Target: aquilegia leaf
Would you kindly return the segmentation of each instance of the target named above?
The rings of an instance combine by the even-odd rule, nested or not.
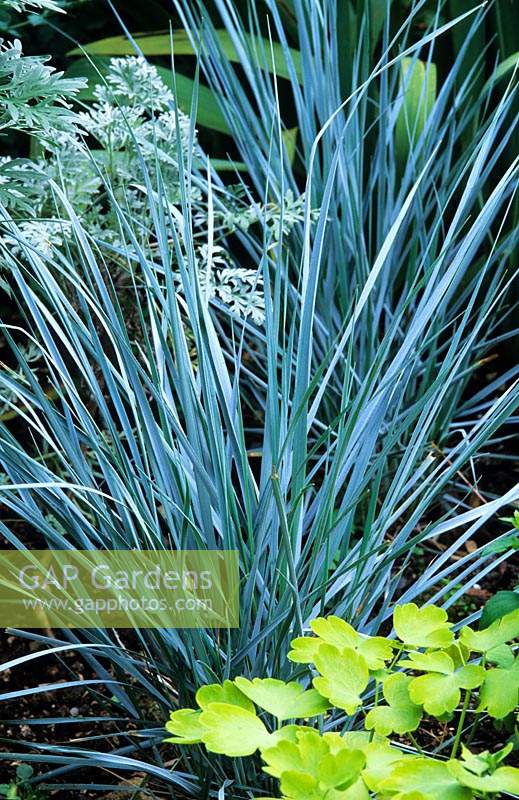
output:
[[[482,653],[486,653],[501,645],[511,641],[519,636],[519,609],[518,609],[498,619],[487,628],[479,631],[475,631],[469,627],[465,627],[461,630],[460,639],[462,643],[472,651]]]
[[[270,735],[261,719],[251,712],[241,707],[224,703],[212,703],[201,713],[200,720],[205,729],[203,736],[203,741],[208,751],[223,754],[234,757],[252,755],[256,750],[268,746],[270,739]]]
[[[484,681],[479,693],[479,700],[478,711],[486,710],[491,717],[501,719],[514,711],[519,704],[519,655],[510,668],[499,668],[491,669],[486,672]]]
[[[459,783],[479,793],[490,794],[496,793],[515,794],[519,794],[519,769],[511,767],[500,767],[491,774],[485,775],[477,775],[467,769],[458,761],[453,760],[448,762],[447,766],[450,773]]]
[[[174,736],[164,740],[171,743],[187,745],[201,742],[205,729],[200,720],[201,711],[197,710],[184,708],[171,713],[169,721],[165,725],[166,730]]]
[[[210,703],[224,703],[241,707],[253,713],[255,712],[254,704],[251,701],[232,681],[227,680],[222,684],[211,684],[200,687],[196,694],[196,700],[200,708],[204,709],[208,707]]]
[[[401,734],[416,730],[420,722],[422,714],[421,707],[412,701],[409,694],[409,685],[411,678],[401,673],[394,673],[385,679],[383,683],[383,693],[388,705],[380,705],[370,710],[366,717],[365,724],[366,730],[374,730],[378,735],[386,736],[393,732]]]
[[[406,645],[416,647],[439,648],[448,647],[455,639],[445,610],[432,605],[419,608],[413,603],[395,607],[393,619],[395,630],[399,639]]]
[[[280,680],[269,678],[262,679],[256,678],[251,681],[239,676],[235,681],[236,686],[246,697],[281,721],[293,718],[307,718],[324,713],[329,707],[329,703],[315,689],[305,690],[302,685],[294,681],[287,683]]]
[[[315,665],[322,677],[314,678],[313,683],[318,692],[325,697],[334,705],[345,710],[349,714],[353,714],[361,703],[361,695],[369,681],[369,671],[365,659],[355,651],[347,648],[341,651],[332,645],[321,644],[315,658]]]
[[[449,770],[446,763],[427,758],[415,758],[406,760],[396,766],[388,778],[381,783],[379,787],[384,796],[396,794],[408,797],[414,792],[422,793],[425,798],[441,798],[441,800],[471,800],[472,794],[470,789],[460,784],[454,775]]]
[[[341,650],[345,648],[351,649],[363,656],[370,670],[376,670],[383,669],[386,661],[391,659],[393,651],[393,646],[391,641],[383,637],[372,637],[359,633],[345,621],[333,615],[326,618],[317,618],[311,622],[311,627],[315,637],[299,637],[292,641],[288,658],[297,663],[315,663],[315,657],[321,644],[326,643],[334,646]]]

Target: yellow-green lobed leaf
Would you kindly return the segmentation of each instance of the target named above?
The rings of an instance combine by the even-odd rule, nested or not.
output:
[[[372,637],[359,633],[345,621],[333,615],[326,618],[317,618],[311,622],[311,628],[316,637],[300,637],[292,641],[292,648],[288,656],[290,660],[300,663],[315,663],[315,657],[321,643],[333,645],[340,650],[347,648],[354,650],[363,656],[370,670],[376,671],[384,668],[386,662],[392,658],[393,648],[391,641],[383,637]]]
[[[370,710],[366,717],[365,724],[366,730],[374,730],[378,735],[386,736],[393,732],[401,734],[416,730],[420,722],[422,714],[421,707],[412,701],[409,694],[409,685],[411,678],[401,673],[393,673],[383,683],[383,693],[388,705],[380,705]]]
[[[322,676],[313,679],[313,683],[318,692],[325,697],[335,706],[343,709],[349,714],[353,714],[361,703],[361,695],[369,681],[369,671],[365,659],[354,650],[347,648],[340,650],[332,645],[320,644],[315,660],[315,666]]]
[[[447,765],[449,772],[460,784],[472,790],[483,793],[496,794],[504,793],[507,794],[519,794],[519,769],[511,767],[500,767],[491,774],[487,775],[477,775],[471,772],[467,769],[458,761],[450,760]]]
[[[407,659],[399,661],[401,667],[407,667],[412,670],[432,672],[436,672],[444,674],[452,674],[455,669],[454,662],[450,655],[443,651],[435,651],[426,653],[414,652],[410,652]]]
[[[245,678],[239,677],[234,681],[240,692],[256,704],[280,720],[300,718],[306,718],[322,714],[329,708],[329,703],[315,689],[305,690],[303,686],[295,681],[287,683],[280,680],[269,678],[262,679],[254,678],[251,682]]]
[[[399,797],[407,797],[409,793],[415,792],[422,793],[427,800],[472,800],[472,791],[467,787],[460,785],[456,777],[451,774],[446,763],[423,757],[425,758],[412,758],[398,763],[387,778],[379,784],[379,790],[383,797],[395,795]]]
[[[205,729],[203,736],[203,741],[208,751],[235,757],[252,755],[257,749],[261,749],[268,746],[271,740],[270,735],[261,719],[251,712],[239,706],[216,702],[209,704],[205,710],[201,712],[200,720]]]
[[[366,757],[362,750],[348,747],[346,742],[342,739],[341,746],[337,746],[336,740],[323,736],[316,730],[297,733],[297,741],[280,741],[275,746],[264,749],[261,755],[266,762],[264,772],[280,779],[283,785],[286,776],[290,775],[290,785],[295,788],[297,776],[302,777],[301,786],[307,786],[305,776],[309,776],[313,780],[307,785],[320,797],[335,798],[335,791],[344,792],[360,780],[361,771],[366,764]]]
[[[200,708],[204,709],[208,707],[210,703],[216,702],[239,706],[251,712],[255,712],[254,704],[238,687],[234,682],[227,680],[222,684],[210,684],[199,688],[196,694],[196,700]]]
[[[461,689],[473,689],[482,684],[485,677],[485,668],[473,665],[468,665],[455,670],[451,674],[435,673],[431,672],[412,679],[409,685],[409,693],[412,701],[417,704],[423,706],[426,712],[436,717],[441,717],[454,711],[460,703],[461,695]]]
[[[165,725],[166,730],[173,735],[164,740],[171,743],[187,745],[201,742],[205,729],[200,720],[201,711],[187,708],[183,708],[172,712],[169,720]]]
[[[496,719],[502,719],[515,710],[519,704],[519,655],[511,667],[486,670],[484,682],[479,692],[479,700],[478,711],[486,710],[490,716]]]
[[[330,753],[330,746],[324,737],[316,730],[297,732],[295,741],[280,740],[275,746],[265,749],[261,754],[267,765],[263,771],[279,778],[284,771],[298,771],[307,772],[317,778],[322,759]]]
[[[503,644],[508,643],[519,637],[519,609],[516,610],[498,619],[487,628],[479,631],[475,631],[469,627],[465,627],[461,630],[460,637],[461,642],[471,651],[482,653],[486,653]]]
[[[413,603],[395,607],[393,618],[395,630],[399,639],[406,645],[415,647],[434,648],[442,648],[449,647],[455,639],[449,622],[447,613],[444,609],[431,605],[420,608]]]

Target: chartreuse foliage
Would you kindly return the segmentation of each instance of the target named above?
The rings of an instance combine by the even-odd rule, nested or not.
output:
[[[180,745],[202,743],[208,752],[238,757],[261,753],[264,773],[279,780],[281,796],[287,800],[413,800],[468,800],[519,792],[519,769],[503,765],[512,743],[496,753],[472,753],[460,740],[474,730],[475,722],[467,727],[467,711],[476,712],[474,719],[502,719],[517,709],[519,692],[519,659],[514,656],[513,643],[519,636],[519,608],[480,631],[465,627],[456,635],[445,610],[432,605],[422,608],[411,603],[395,607],[393,621],[397,639],[362,635],[339,617],[318,618],[311,623],[312,635],[296,638],[287,657],[294,663],[313,665],[311,689],[296,681],[239,678],[200,688],[195,696],[199,708],[174,710],[166,727],[170,735],[165,741]],[[456,730],[449,758],[424,755],[412,734],[427,722],[427,716],[453,723]],[[333,716],[336,708],[352,716],[362,711],[362,728],[341,733],[331,730],[345,721]],[[414,751],[401,749],[389,740],[390,734],[407,735]]]

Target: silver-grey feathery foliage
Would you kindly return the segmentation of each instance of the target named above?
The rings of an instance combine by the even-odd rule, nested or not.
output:
[[[172,211],[171,218],[182,224],[180,217],[181,180],[179,172],[179,155],[185,164],[191,158],[202,161],[204,157],[187,115],[176,109],[173,94],[160,77],[155,67],[141,57],[112,58],[105,82],[95,87],[93,105],[76,115],[73,128],[65,133],[58,125],[45,140],[45,155],[34,165],[6,160],[0,167],[0,182],[4,174],[9,207],[14,208],[23,201],[30,217],[19,224],[28,244],[49,255],[66,241],[67,227],[59,217],[49,178],[62,186],[70,203],[96,241],[116,251],[128,245],[107,191],[125,209],[141,245],[152,251],[154,247],[150,187],[143,176],[145,171],[153,191],[166,197]],[[197,182],[190,183],[190,199],[195,210],[196,251],[203,284],[207,286],[208,299],[216,299],[233,313],[259,324],[263,322],[264,304],[262,281],[251,264],[235,263],[225,238],[238,231],[246,232],[254,225],[263,225],[274,247],[279,226],[280,209],[276,203],[258,204],[244,199],[241,187],[227,187],[218,206],[212,212],[213,238],[208,240],[209,221],[206,194]],[[283,234],[288,235],[295,224],[303,218],[303,196],[295,197],[289,190],[285,198]]]

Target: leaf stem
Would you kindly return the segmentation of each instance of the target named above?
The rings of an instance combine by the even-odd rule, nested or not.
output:
[[[421,755],[424,755],[424,752],[422,748],[414,736],[411,732],[407,732],[407,735],[415,748]]]
[[[456,757],[459,747],[464,724],[470,701],[471,693],[468,689],[465,693],[464,701],[457,728],[455,738],[452,749],[450,757],[451,759]]]
[[[478,727],[482,717],[482,712],[476,712],[469,737],[466,743],[466,746],[469,747],[473,740]],[[483,654],[479,665],[485,668],[486,666],[486,658]]]
[[[404,643],[394,640],[394,646],[396,651],[392,660],[387,670],[392,670],[396,664],[401,655],[404,648]]]

